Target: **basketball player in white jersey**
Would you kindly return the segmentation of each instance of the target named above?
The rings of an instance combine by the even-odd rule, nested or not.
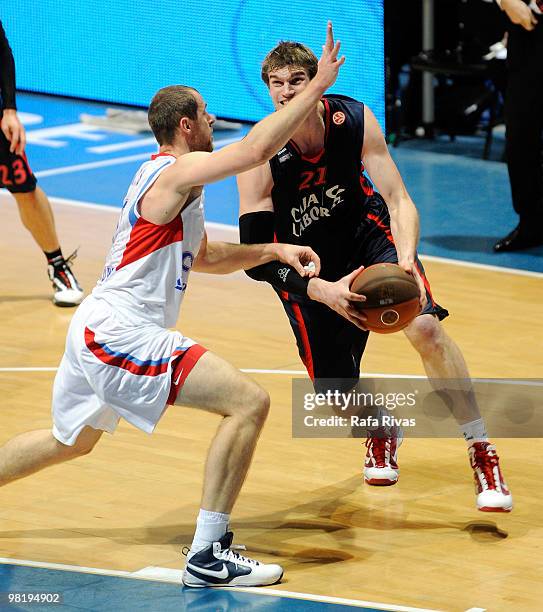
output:
[[[203,221],[203,185],[249,169],[267,161],[283,147],[335,80],[344,58],[338,59],[339,43],[334,44],[330,22],[317,75],[302,95],[284,109],[258,122],[243,140],[212,153],[212,120],[198,91],[184,86],[165,87],[154,96],[149,109],[149,122],[160,145],[160,153],[141,166],[128,191],[101,280],[75,314],[68,333],[65,352],[56,377],[53,392],[53,430],[32,431],[17,436],[0,448],[0,486],[47,467],[91,452],[104,431],[113,433],[121,416],[143,431],[152,432],[168,404],[189,405],[223,416],[207,456],[201,508],[183,579],[187,586],[264,585],[280,581],[283,571],[280,565],[259,563],[238,554],[231,548],[232,534],[228,529],[230,513],[248,469],[258,437],[269,408],[269,395],[255,383],[228,363],[178,332],[166,329],[176,323],[191,269],[222,274],[278,260],[293,266],[300,274],[311,260],[319,270],[319,260],[310,248],[280,244],[240,245],[207,241]]]

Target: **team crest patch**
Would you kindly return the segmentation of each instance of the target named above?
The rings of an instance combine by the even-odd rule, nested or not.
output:
[[[340,111],[336,111],[333,115],[332,119],[334,124],[339,125],[343,124],[346,118],[344,113]]]

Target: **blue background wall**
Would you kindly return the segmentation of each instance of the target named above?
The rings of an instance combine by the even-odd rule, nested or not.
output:
[[[265,87],[260,78],[260,63],[267,52],[281,39],[297,40],[309,45],[319,56],[328,18],[333,20],[336,35],[342,42],[342,51],[348,59],[333,90],[365,101],[374,111],[384,127],[383,0],[330,0],[326,2],[307,0],[155,0],[37,0],[30,4],[19,0],[2,0],[0,15],[16,59],[18,88],[34,91],[133,105],[147,106],[154,92],[162,86],[177,83],[193,85],[200,90],[208,102],[210,111],[220,116],[255,121],[272,110]]]

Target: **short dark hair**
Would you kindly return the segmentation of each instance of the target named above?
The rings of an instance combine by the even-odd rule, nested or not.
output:
[[[181,118],[186,117],[193,120],[197,119],[198,105],[194,93],[198,91],[193,88],[181,85],[174,85],[161,88],[154,96],[148,110],[148,118],[149,124],[159,144],[172,144],[175,138],[175,134],[180,122]]]
[[[285,67],[300,67],[306,70],[310,79],[316,75],[318,67],[318,60],[314,53],[307,47],[301,43],[290,41],[281,41],[278,45],[267,54],[262,64],[261,76],[266,85],[269,86],[269,73]]]

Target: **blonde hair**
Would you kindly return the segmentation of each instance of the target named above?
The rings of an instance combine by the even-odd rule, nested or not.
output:
[[[314,53],[307,47],[303,44],[291,41],[281,41],[278,45],[267,54],[262,64],[261,73],[261,77],[265,84],[269,87],[269,73],[285,67],[300,67],[306,70],[310,79],[316,75],[318,67],[318,60]]]

